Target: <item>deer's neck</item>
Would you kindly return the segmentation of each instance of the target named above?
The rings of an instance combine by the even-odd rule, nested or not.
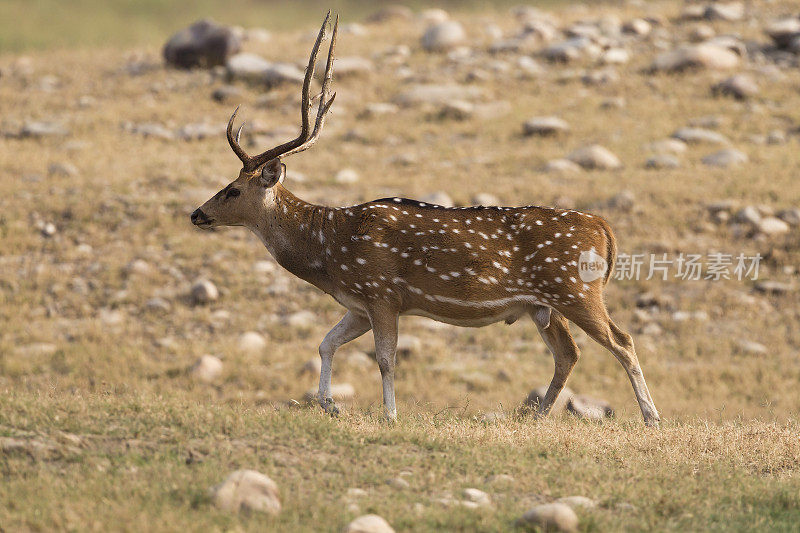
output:
[[[334,289],[325,269],[324,229],[328,208],[306,202],[295,196],[279,183],[274,188],[274,206],[263,219],[255,222],[250,228],[262,241],[278,263],[291,273],[329,293]]]

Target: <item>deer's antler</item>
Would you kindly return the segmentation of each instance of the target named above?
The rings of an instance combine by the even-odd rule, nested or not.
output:
[[[329,91],[332,75],[335,46],[338,29],[338,14],[333,28],[321,93],[318,95],[319,103],[316,120],[312,132],[310,126],[311,119],[310,114],[313,103],[310,93],[310,86],[314,73],[320,45],[325,38],[326,28],[329,23],[331,15],[329,10],[323,23],[311,52],[303,84],[301,103],[301,117],[302,123],[300,135],[296,138],[255,156],[248,155],[239,144],[240,127],[235,138],[232,134],[233,123],[238,111],[238,107],[229,120],[227,131],[228,142],[247,170],[254,170],[265,163],[279,156],[286,156],[303,151],[311,147],[316,141],[324,124],[325,117],[335,98],[335,93],[329,95]]]

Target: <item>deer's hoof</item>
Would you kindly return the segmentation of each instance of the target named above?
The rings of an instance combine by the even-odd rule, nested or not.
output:
[[[332,398],[325,398],[324,400],[320,400],[320,404],[324,411],[334,417],[338,416],[340,413],[339,409]]]

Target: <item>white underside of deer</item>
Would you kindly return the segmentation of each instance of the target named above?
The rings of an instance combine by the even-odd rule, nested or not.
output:
[[[416,315],[459,326],[479,327],[502,321],[511,323],[526,314],[532,318],[555,360],[555,373],[536,414],[547,415],[580,355],[568,329],[570,320],[618,358],[629,377],[646,423],[655,426],[660,419],[647,387],[630,336],[612,323],[603,300],[603,289],[609,280],[616,253],[615,239],[608,224],[599,217],[577,211],[534,206],[447,208],[399,198],[389,198],[349,207],[331,207],[309,204],[292,195],[282,184],[285,168],[279,158],[306,149],[316,141],[335,95],[328,96],[336,32],[334,28],[314,132],[310,132],[310,77],[329,17],[325,19],[309,62],[303,96],[301,137],[254,157],[245,154],[232,134],[233,116],[228,126],[228,142],[244,164],[238,178],[192,214],[192,223],[203,228],[222,225],[247,227],[259,237],[275,260],[290,272],[330,294],[349,311],[327,335],[318,348],[322,361],[318,396],[321,406],[330,413],[338,412],[331,396],[332,361],[337,348],[372,330],[382,381],[386,417],[396,419],[394,376],[399,316]],[[585,253],[593,254],[608,266],[584,282],[579,262]]]

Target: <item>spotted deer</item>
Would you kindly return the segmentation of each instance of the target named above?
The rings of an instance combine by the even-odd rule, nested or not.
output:
[[[191,222],[198,227],[245,226],[260,238],[272,256],[285,269],[335,298],[347,311],[319,345],[321,364],[318,398],[323,409],[335,415],[338,411],[331,397],[332,361],[337,348],[372,330],[380,373],[386,417],[396,419],[394,380],[399,316],[417,315],[460,326],[479,327],[501,321],[511,324],[525,314],[532,319],[555,359],[554,376],[536,412],[540,417],[548,414],[580,355],[568,327],[570,320],[618,358],[629,377],[646,424],[655,425],[660,421],[634,350],[632,337],[613,323],[604,304],[603,291],[611,276],[617,248],[611,228],[602,218],[575,210],[535,206],[517,207],[446,207],[400,198],[386,198],[348,207],[330,207],[303,202],[284,187],[285,167],[281,159],[309,148],[316,142],[335,97],[330,91],[338,22],[334,23],[320,95],[309,97],[318,52],[330,20],[329,12],[313,46],[302,87],[300,136],[252,157],[238,144],[242,127],[233,136],[234,112],[227,126],[227,140],[243,166],[237,178],[191,214]],[[316,97],[320,100],[312,130],[310,117]]]

